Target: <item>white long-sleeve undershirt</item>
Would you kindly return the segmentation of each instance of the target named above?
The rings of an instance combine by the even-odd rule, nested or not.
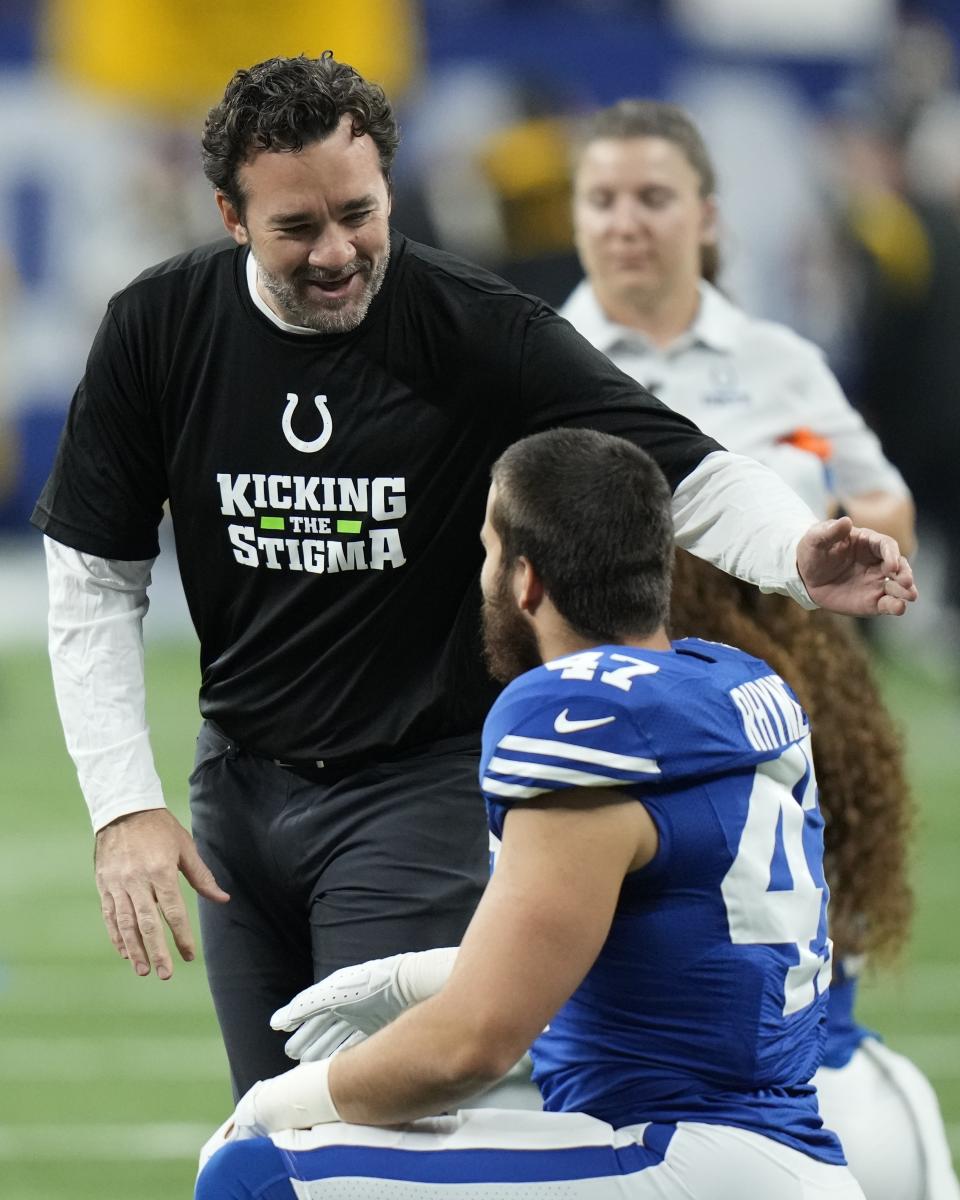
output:
[[[719,450],[707,456],[678,486],[673,497],[675,543],[732,575],[756,585],[761,591],[785,594],[805,608],[816,608],[803,583],[797,565],[797,546],[804,533],[818,520],[807,504],[770,469],[751,458]]]
[[[146,719],[142,621],[148,607],[147,591],[153,559],[138,561],[109,560],[85,554],[45,537],[49,598],[49,648],[55,692],[68,751],[72,757],[95,831],[127,813],[164,807],[161,784],[155,768]]]
[[[153,560],[118,561],[85,554],[45,537],[49,592],[49,646],[56,696],[68,750],[74,761],[95,832],[124,814],[164,807],[160,781],[155,768],[146,719],[142,621],[148,606],[147,592]],[[722,451],[708,455],[675,491],[673,506],[676,543],[724,570],[769,591],[785,593],[806,607],[814,607],[796,569],[797,542],[816,519],[806,505],[771,471],[752,460]]]

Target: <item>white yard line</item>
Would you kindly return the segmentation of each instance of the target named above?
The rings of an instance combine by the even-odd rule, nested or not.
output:
[[[0,1160],[29,1161],[35,1159],[50,1160],[95,1160],[108,1161],[163,1160],[196,1160],[201,1146],[213,1132],[216,1125],[165,1123],[109,1125],[97,1124],[35,1124],[0,1127]]]

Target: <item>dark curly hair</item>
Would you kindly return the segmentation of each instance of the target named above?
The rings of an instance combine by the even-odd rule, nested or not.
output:
[[[810,717],[815,764],[825,825],[825,872],[831,891],[829,922],[837,957],[868,953],[875,962],[894,960],[905,944],[914,905],[907,875],[913,804],[905,774],[901,740],[879,693],[862,640],[849,621],[821,611],[808,612],[780,595],[765,595],[684,552],[677,551],[670,626],[673,637],[697,636],[734,645],[766,661],[791,685]]]
[[[376,146],[385,179],[390,185],[390,171],[401,136],[389,102],[380,86],[367,82],[353,67],[335,60],[329,49],[319,57],[271,58],[248,69],[238,70],[228,84],[222,101],[210,110],[205,121],[201,142],[204,174],[242,216],[245,197],[238,181],[238,169],[259,150],[300,151],[306,144],[323,139],[336,130],[343,115],[351,115],[353,136],[369,134]]]

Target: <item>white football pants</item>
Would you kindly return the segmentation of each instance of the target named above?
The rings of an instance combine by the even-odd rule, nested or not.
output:
[[[585,1114],[563,1114],[479,1108],[444,1117],[426,1118],[397,1130],[332,1123],[309,1130],[281,1132],[257,1141],[271,1154],[297,1200],[864,1200],[862,1191],[846,1167],[828,1165],[760,1135],[731,1127],[683,1122],[673,1131],[662,1125],[637,1125],[618,1130]],[[231,1190],[245,1157],[257,1151],[256,1142],[231,1143],[214,1155],[206,1169],[218,1183],[198,1192],[206,1199],[266,1193]]]
[[[862,1042],[845,1068],[820,1068],[814,1077],[824,1124],[839,1134],[851,1171],[863,1188],[867,1200],[960,1200],[960,1191],[936,1095],[923,1073],[909,1060],[871,1037]]]

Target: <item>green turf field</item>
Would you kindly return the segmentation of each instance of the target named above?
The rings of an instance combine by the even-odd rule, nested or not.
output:
[[[0,1192],[4,1200],[173,1200],[190,1198],[197,1147],[230,1110],[225,1064],[199,962],[178,965],[172,981],[138,980],[113,951],[102,928],[91,866],[91,834],[59,730],[45,657],[39,648],[0,653],[0,797],[3,803],[3,837],[0,847]],[[892,668],[884,672],[890,701],[908,726],[913,778],[922,809],[915,870],[918,910],[913,948],[904,971],[866,986],[861,1014],[926,1071],[938,1089],[956,1157],[960,1158],[960,964],[956,915],[960,856],[960,807],[957,800],[960,705],[944,691]],[[147,654],[150,718],[159,766],[171,805],[185,821],[185,785],[197,723],[195,651],[192,646],[161,646]]]

